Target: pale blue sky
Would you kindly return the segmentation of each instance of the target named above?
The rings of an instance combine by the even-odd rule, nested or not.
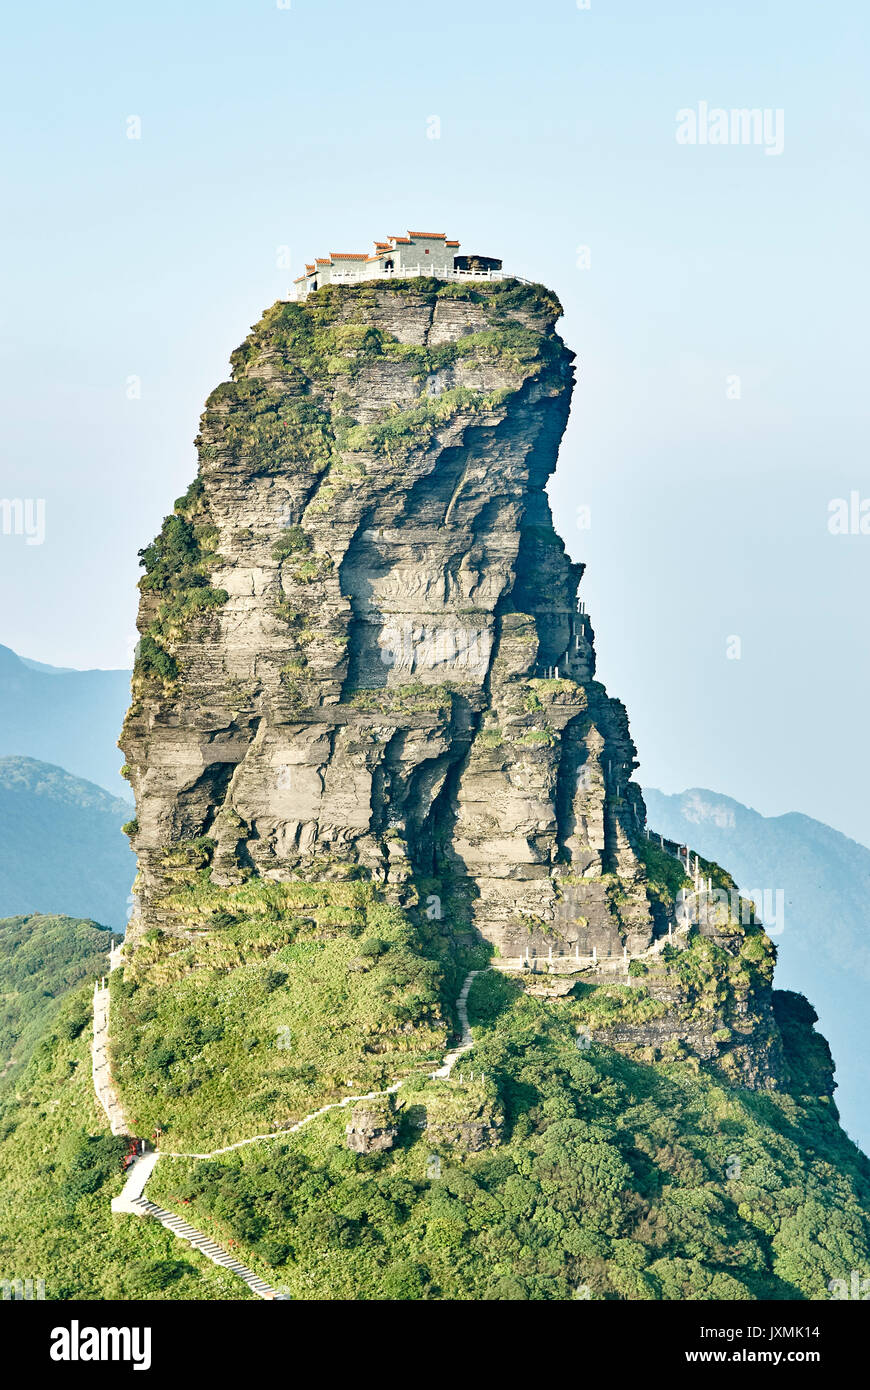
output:
[[[21,8],[6,17],[0,98],[5,138],[3,449],[0,496],[46,498],[45,545],[0,535],[1,642],[36,659],[69,666],[124,666],[131,655],[139,551],[194,472],[193,439],[205,394],[226,374],[229,353],[292,277],[277,267],[277,248],[290,244],[294,263],[416,226],[440,230],[555,288],[567,309],[560,329],[578,355],[580,382],[553,496],[556,519],[574,557],[589,562],[583,591],[597,632],[600,678],[627,703],[646,781],[670,791],[704,784],[772,814],[798,808],[870,843],[866,722],[870,665],[866,604],[870,536],[831,537],[826,526],[829,499],[870,490],[867,447],[868,19],[866,4],[750,0],[729,4],[596,0],[583,12],[573,0],[376,7],[338,1],[192,0],[135,7],[95,1],[84,7]],[[783,109],[785,152],[676,144],[676,111],[698,105]],[[142,118],[142,140],[125,138],[127,116]],[[742,637],[742,659],[726,660],[726,638]],[[141,376],[142,400],[126,400],[126,379]],[[576,528],[577,505],[592,507],[591,530]],[[728,375],[741,376],[741,400],[726,399]],[[591,247],[591,269],[577,269],[577,246]],[[441,117],[441,139],[426,138],[428,116]]]

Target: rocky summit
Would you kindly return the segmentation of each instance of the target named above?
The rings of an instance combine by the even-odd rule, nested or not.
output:
[[[596,680],[593,632],[578,590],[584,566],[571,561],[554,527],[546,491],[573,396],[574,356],[554,329],[562,308],[547,289],[510,280],[472,285],[419,280],[323,287],[302,303],[277,303],[232,356],[233,378],[212,392],[201,422],[198,477],[145,551],[133,702],[121,738],[138,811],[131,828],[140,866],[130,942],[153,930],[190,940],[210,924],[178,891],[180,881],[200,871],[227,893],[253,879],[283,883],[357,877],[400,907],[423,906],[460,942],[485,941],[501,967],[545,976],[532,990],[564,994],[577,974],[624,965],[663,1006],[683,1002],[698,984],[668,966],[668,957],[687,943],[674,929],[676,898],[687,877],[673,854],[649,841],[625,708]],[[717,1057],[748,1084],[770,1086],[782,1075],[781,1049],[769,999],[773,951],[754,919],[707,911],[700,932],[724,954],[727,998],[689,1022],[666,1006],[655,1021],[606,1030],[614,1046]],[[732,881],[716,869],[716,883],[734,897]]]
[[[454,293],[372,287],[329,289],[304,305],[278,304],[234,357],[234,378],[211,395],[201,427],[199,478],[146,556],[135,702],[123,738],[137,799],[143,923],[155,912],[165,848],[206,834],[214,840],[214,873],[233,883],[245,868],[279,880],[331,861],[353,863],[396,891],[415,871],[432,872],[445,860],[475,888],[473,924],[507,956],[611,949],[649,944],[653,925],[635,847],[644,820],[624,710],[594,681],[592,633],[576,598],[582,567],[570,562],[552,524],[546,492],[571,400],[574,358],[553,330],[559,306],[545,291],[497,287]],[[606,876],[618,873],[626,891],[618,916],[608,901]],[[172,564],[187,551],[198,582]]]
[[[773,988],[774,946],[726,870],[648,829],[625,711],[596,680],[593,634],[578,590],[582,574],[554,530],[546,494],[574,389],[573,357],[554,329],[561,309],[549,290],[508,279],[397,278],[313,287],[303,301],[273,305],[232,358],[233,376],[210,395],[201,424],[198,475],[142,555],[140,641],[122,744],[137,813],[126,828],[139,858],[134,914],[104,983],[71,988],[0,1098],[0,1246],[13,1269],[52,1269],[52,1297],[520,1300],[814,1299],[845,1296],[870,1268],[870,1165],[838,1126],[831,1055],[803,996]]]

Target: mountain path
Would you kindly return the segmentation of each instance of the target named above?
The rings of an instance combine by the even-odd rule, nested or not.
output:
[[[150,1217],[157,1220],[178,1238],[184,1240],[216,1265],[229,1269],[246,1283],[257,1296],[267,1300],[286,1299],[288,1295],[275,1288],[238,1261],[208,1236],[175,1214],[150,1201],[145,1194],[145,1188],[160,1158],[188,1157],[206,1159],[234,1151],[252,1143],[279,1138],[295,1133],[320,1116],[354,1103],[390,1095],[398,1091],[411,1078],[404,1078],[385,1089],[348,1097],[321,1107],[305,1116],[288,1128],[250,1137],[233,1144],[202,1153],[175,1151],[148,1150],[134,1159],[121,1193],[111,1201],[111,1212]],[[129,1134],[129,1127],[111,1077],[108,1048],[109,991],[104,981],[95,986],[92,1055],[95,1093],[108,1119],[113,1134]],[[473,980],[482,971],[474,970],[467,973],[456,1003],[461,1032],[459,1045],[446,1054],[440,1068],[428,1074],[431,1079],[448,1079],[458,1058],[474,1046],[467,1010],[467,1000]],[[120,962],[120,952],[111,957],[110,970]]]
[[[354,1096],[349,1096],[321,1107],[305,1116],[287,1128],[249,1137],[230,1145],[207,1152],[161,1151],[163,1157],[184,1157],[207,1159],[227,1153],[256,1142],[271,1140],[295,1133],[315,1119],[335,1109],[344,1108],[353,1103],[387,1096],[396,1092],[410,1079],[406,1077],[384,1089]],[[473,979],[482,972],[477,970],[467,974],[456,1002],[461,1031],[460,1043],[456,1048],[446,1054],[441,1068],[428,1074],[430,1079],[448,1079],[456,1060],[474,1045],[467,1013],[467,1000]]]
[[[112,1079],[108,1048],[109,1002],[109,989],[104,980],[95,983],[93,1001],[92,1071],[95,1095],[107,1117],[112,1135],[128,1135],[130,1131],[124,1111]]]

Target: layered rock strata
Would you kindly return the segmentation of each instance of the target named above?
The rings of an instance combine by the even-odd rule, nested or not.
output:
[[[571,970],[594,952],[599,959],[643,953],[668,926],[645,869],[644,811],[625,709],[596,681],[593,632],[577,593],[584,566],[571,561],[554,529],[546,491],[572,400],[574,358],[554,329],[561,308],[548,290],[507,281],[474,286],[417,281],[323,287],[303,303],[273,305],[232,358],[233,376],[211,394],[201,422],[198,477],[143,557],[140,650],[122,743],[137,804],[134,840],[140,868],[130,940],[154,927],[183,934],[170,897],[179,868],[208,868],[212,883],[233,886],[252,876],[281,881],[356,872],[402,904],[413,886],[428,880],[427,910],[458,935],[489,940],[503,959],[553,962]]]

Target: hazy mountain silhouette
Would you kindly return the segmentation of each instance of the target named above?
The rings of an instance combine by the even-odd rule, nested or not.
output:
[[[120,796],[127,794],[125,784],[117,775],[124,759],[115,746],[129,699],[130,673],[125,670],[67,670],[21,659],[8,647],[0,645],[0,757],[14,755],[35,758],[57,765]]]
[[[72,776],[61,768],[28,758],[0,758],[0,918],[36,913],[92,919],[119,932],[125,928],[127,902],[137,865],[120,826],[132,816],[131,805],[90,782]]]
[[[675,796],[644,788],[650,828],[691,847],[727,868],[744,891],[783,889],[785,901],[784,927],[775,938],[779,954],[775,986],[805,993],[819,1014],[819,1029],[829,1039],[837,1070],[837,1102],[846,1131],[870,1153],[870,1015],[867,1002],[870,985],[870,849],[826,825],[798,812],[768,818],[730,798],[705,789],[691,789]]]

